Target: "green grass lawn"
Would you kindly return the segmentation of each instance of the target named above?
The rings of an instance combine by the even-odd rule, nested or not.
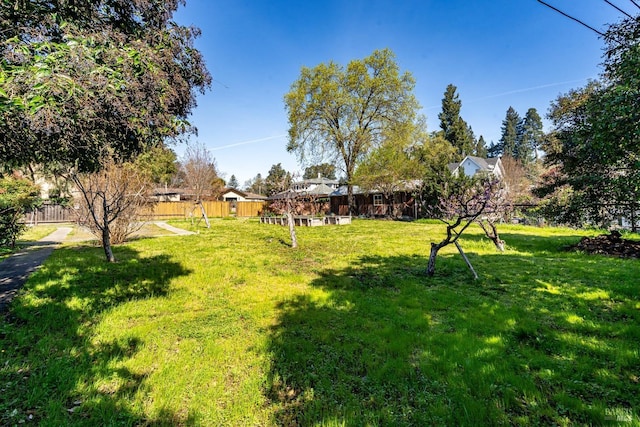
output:
[[[60,248],[32,277],[6,317],[0,319],[0,425],[35,423],[47,426],[74,425],[346,425],[640,425],[640,262],[562,251],[590,232],[567,229],[505,226],[500,230],[509,248],[501,254],[474,227],[460,241],[481,279],[475,281],[454,246],[442,249],[433,278],[425,275],[430,242],[442,239],[444,228],[438,224],[356,220],[352,225],[297,229],[300,248],[291,250],[287,228],[250,221],[220,220],[190,236],[143,238],[114,249],[120,263],[106,265],[101,248],[77,243]]]

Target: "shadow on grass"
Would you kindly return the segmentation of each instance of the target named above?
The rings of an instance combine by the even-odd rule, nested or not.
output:
[[[579,255],[536,260],[531,264],[532,257],[501,254],[472,257],[482,279],[471,281],[463,261],[456,255],[439,256],[437,276],[430,279],[423,274],[428,259],[420,256],[364,256],[345,270],[324,270],[312,285],[325,291],[322,298],[314,293],[281,303],[279,320],[271,332],[270,350],[274,361],[265,394],[278,408],[276,422],[281,425],[390,425],[605,424],[632,419],[637,422],[640,403],[637,342],[640,337],[640,302],[632,290],[640,271],[639,265],[611,260],[591,264]]]
[[[0,322],[1,348],[4,364],[0,368],[3,399],[0,403],[0,424],[7,425],[34,421],[49,425],[169,425],[190,423],[189,419],[182,419],[179,414],[161,413],[156,420],[147,419],[144,414],[129,405],[129,400],[144,384],[145,374],[131,372],[118,363],[133,356],[144,343],[136,338],[127,338],[119,341],[91,343],[94,327],[98,323],[102,313],[132,300],[166,296],[172,278],[189,274],[183,267],[165,255],[142,257],[130,247],[120,246],[115,249],[119,262],[115,264],[106,264],[101,248],[81,246],[57,249],[42,268],[32,275],[20,296],[14,300],[9,313]]]

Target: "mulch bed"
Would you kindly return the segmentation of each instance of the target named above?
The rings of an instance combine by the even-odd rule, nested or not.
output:
[[[580,251],[591,254],[597,254],[613,256],[624,258],[640,258],[640,241],[630,240],[622,238],[620,233],[613,230],[610,234],[597,236],[592,238],[586,237],[582,238],[579,243],[570,247],[569,249]]]

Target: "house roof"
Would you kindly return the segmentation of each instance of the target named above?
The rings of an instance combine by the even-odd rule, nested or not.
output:
[[[335,190],[323,183],[317,185],[312,189],[308,191],[304,191],[303,194],[310,195],[315,195],[319,196],[321,195],[325,195],[325,196],[330,194]]]
[[[493,171],[500,160],[500,157],[488,158],[484,158],[473,156],[467,155],[462,161],[458,163],[449,163],[448,167],[451,173],[455,173],[456,170],[468,159],[470,160],[478,166],[480,170],[489,172]]]
[[[230,194],[228,193],[233,193],[247,199],[267,200],[267,197],[259,194],[248,192],[244,192],[234,188],[226,188],[223,192],[223,196]]]
[[[320,176],[315,178],[304,179],[301,181],[296,182],[293,184],[299,184],[304,183],[302,184],[319,185],[335,185],[339,184],[339,181]]]

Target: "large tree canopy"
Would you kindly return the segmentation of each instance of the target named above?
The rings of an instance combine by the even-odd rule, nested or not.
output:
[[[604,72],[600,82],[593,82],[583,88],[559,97],[552,106],[549,116],[555,126],[544,148],[548,152],[547,161],[554,168],[538,194],[545,195],[551,190],[561,191],[571,197],[563,198],[562,219],[578,223],[586,221],[605,227],[618,217],[623,216],[630,220],[632,229],[639,230],[638,213],[640,206],[640,73],[640,15],[609,27],[605,37],[607,45],[605,52]]]
[[[3,29],[0,46],[0,163],[14,165],[55,162],[76,166],[80,171],[97,169],[106,153],[124,159],[169,137],[176,137],[191,128],[186,119],[195,105],[196,92],[209,86],[211,79],[200,54],[192,45],[199,30],[176,25],[171,19],[181,0],[101,0],[82,2],[66,0],[17,0],[0,3],[0,20]]]
[[[294,82],[284,99],[290,125],[288,151],[297,153],[302,162],[327,160],[342,167],[348,184],[349,204],[353,209],[352,178],[357,165],[372,148],[380,144],[387,129],[413,121],[419,106],[413,94],[414,80],[409,72],[401,73],[390,49],[375,50],[370,56],[360,60],[353,60],[345,68],[333,62],[318,65],[313,68],[302,67],[300,78]]]

